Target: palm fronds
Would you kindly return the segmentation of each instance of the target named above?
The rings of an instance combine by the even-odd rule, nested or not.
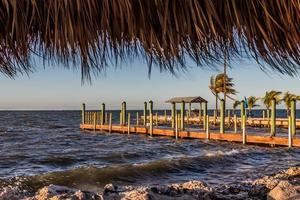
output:
[[[267,65],[281,73],[295,76],[299,68],[300,23],[300,0],[250,0],[182,0],[178,1],[162,0],[75,0],[1,0],[0,5],[0,71],[11,77],[20,72],[29,72],[32,68],[31,60],[33,55],[41,56],[44,60],[48,60],[68,66],[81,66],[83,78],[90,78],[90,72],[99,73],[107,66],[138,57],[142,57],[148,64],[150,73],[152,64],[160,66],[161,70],[167,70],[174,74],[178,69],[185,68],[187,58],[191,58],[198,66],[220,64],[224,59],[223,53],[225,49],[230,58],[247,56],[255,59],[265,70]]]

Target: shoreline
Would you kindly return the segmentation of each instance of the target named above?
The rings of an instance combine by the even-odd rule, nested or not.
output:
[[[96,193],[88,191],[83,191],[76,189],[63,186],[53,185],[46,186],[38,190],[34,196],[28,196],[16,188],[11,187],[7,187],[0,189],[0,199],[7,200],[15,200],[19,199],[34,200],[43,200],[50,199],[54,200],[71,199],[85,200],[92,199],[106,199],[110,200],[121,199],[138,199],[142,200],[175,199],[181,200],[186,199],[300,199],[300,166],[292,167],[284,171],[281,171],[271,176],[267,176],[251,181],[239,182],[228,185],[222,185],[217,187],[211,186],[200,180],[193,180],[183,183],[177,183],[166,185],[133,186],[118,186],[111,184],[105,185],[102,193]]]

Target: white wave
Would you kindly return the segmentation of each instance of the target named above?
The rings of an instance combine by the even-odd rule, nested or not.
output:
[[[229,151],[225,151],[225,152],[220,150],[216,151],[207,151],[205,152],[205,156],[209,157],[220,156],[227,156],[237,154],[241,152],[235,149],[233,149]]]

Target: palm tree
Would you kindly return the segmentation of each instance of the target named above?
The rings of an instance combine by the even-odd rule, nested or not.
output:
[[[230,98],[230,99],[234,100],[231,96],[231,95],[235,95],[238,92],[232,87],[234,87],[233,78],[229,78],[226,74],[225,77],[223,73],[220,73],[215,76],[211,76],[210,81],[209,89],[210,89],[212,93],[215,97],[215,109],[217,112],[218,108],[218,100],[220,99],[219,96],[220,93],[225,93],[226,97]],[[224,80],[225,82],[225,88],[224,85]]]
[[[273,91],[268,91],[266,92],[264,97],[261,98],[261,99],[263,103],[266,107],[267,111],[267,115],[268,119],[270,116],[269,111],[270,113],[271,101],[273,99],[277,100],[276,101],[276,104],[279,104],[281,101],[280,95],[283,93],[279,91],[271,90]]]
[[[293,100],[300,100],[300,96],[294,95],[296,94],[292,94],[289,92],[285,92],[287,93],[284,93],[282,100],[283,101],[284,101],[286,108],[287,116],[289,116],[291,104],[292,99]]]
[[[258,106],[260,105],[256,104],[259,99],[260,98],[253,96],[251,96],[247,98],[248,104],[249,115],[251,116],[251,112],[253,108]]]

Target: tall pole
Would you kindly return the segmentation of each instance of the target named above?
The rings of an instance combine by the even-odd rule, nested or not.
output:
[[[144,110],[143,114],[144,120],[144,127],[146,125],[147,121],[147,102],[144,102]]]
[[[175,102],[172,102],[172,118],[171,116],[172,124],[172,128],[175,128],[176,116],[177,118],[176,110],[176,106]]]
[[[85,107],[85,103],[83,103],[82,106],[82,124],[85,124],[85,112],[86,108]]]
[[[224,131],[225,117],[225,102],[222,98],[220,106],[221,107],[220,110],[221,111],[220,116],[220,133],[224,133],[225,129]]]
[[[276,101],[277,100],[273,99],[271,101],[271,136],[275,136],[276,132]]]
[[[293,99],[290,104],[291,104],[291,115],[290,113],[291,119],[291,132],[293,136],[296,134],[296,100]]]
[[[181,125],[180,126],[182,130],[185,130],[184,124],[185,114],[185,103],[186,102],[182,101],[181,106],[181,121],[180,119]]]

